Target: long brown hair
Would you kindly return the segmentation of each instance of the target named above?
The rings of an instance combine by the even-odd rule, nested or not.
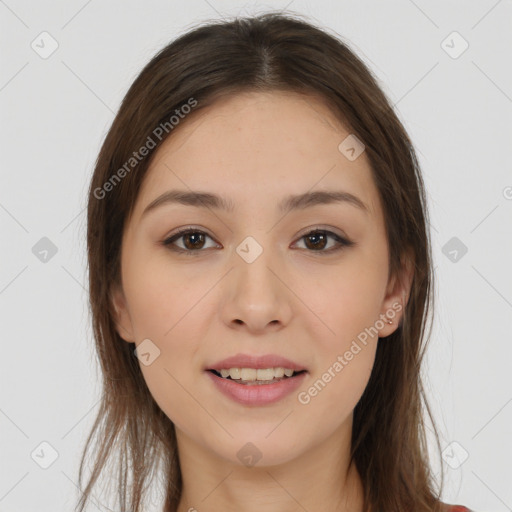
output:
[[[131,345],[122,340],[115,329],[111,290],[120,283],[120,252],[123,230],[130,217],[142,182],[157,148],[174,130],[169,121],[175,113],[204,108],[223,96],[245,91],[290,91],[320,97],[346,128],[363,142],[384,212],[390,260],[389,275],[398,275],[408,260],[415,262],[412,286],[398,329],[378,345],[373,371],[368,384],[354,411],[351,459],[363,480],[365,511],[396,512],[431,512],[441,510],[440,495],[428,458],[424,411],[429,414],[439,454],[439,437],[423,390],[420,369],[428,338],[426,331],[434,293],[426,198],[418,161],[412,144],[404,128],[370,70],[342,39],[302,19],[300,15],[269,13],[257,16],[205,23],[185,33],[158,52],[143,69],[126,94],[99,153],[89,189],[87,233],[90,305],[96,347],[103,375],[101,406],[83,451],[79,473],[80,488],[89,449],[94,448],[93,469],[76,510],[81,512],[110,460],[118,460],[116,486],[120,509],[141,512],[148,486],[162,476],[164,512],[176,512],[182,487],[174,425],[151,397]],[[147,156],[130,160],[151,139],[152,148]],[[180,116],[179,123],[187,123],[186,116]]]

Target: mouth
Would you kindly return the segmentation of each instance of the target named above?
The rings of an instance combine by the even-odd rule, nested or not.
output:
[[[285,380],[289,380],[297,378],[301,374],[307,373],[307,370],[295,370],[279,367],[275,368],[258,369],[250,368],[238,368],[222,369],[218,370],[212,369],[206,370],[209,372],[224,380],[233,381],[238,384],[249,386],[253,386],[273,384]]]
[[[260,407],[269,406],[277,403],[294,392],[303,384],[309,372],[304,369],[291,370],[280,367],[260,369],[251,368],[207,369],[205,373],[218,391],[231,400],[246,407]]]

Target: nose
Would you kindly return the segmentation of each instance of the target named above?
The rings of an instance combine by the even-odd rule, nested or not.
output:
[[[257,259],[249,263],[235,253],[233,260],[234,266],[222,284],[223,288],[223,298],[221,308],[221,315],[223,320],[230,328],[249,331],[254,334],[270,331],[278,331],[288,324],[292,315],[292,302],[293,294],[286,282],[286,274],[275,260],[271,261],[270,250],[264,250]]]

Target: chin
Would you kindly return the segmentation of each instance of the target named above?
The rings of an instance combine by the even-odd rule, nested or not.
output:
[[[258,468],[277,466],[291,462],[298,456],[294,449],[298,442],[287,435],[280,435],[275,432],[267,436],[272,429],[262,429],[261,433],[253,430],[237,435],[231,429],[230,431],[234,437],[222,446],[221,451],[218,443],[211,447],[223,458],[233,464],[243,467],[260,467]],[[281,434],[287,434],[284,430]],[[276,427],[277,421],[272,428]]]

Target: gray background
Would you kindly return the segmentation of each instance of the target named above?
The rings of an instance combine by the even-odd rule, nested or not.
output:
[[[417,148],[429,196],[437,289],[436,315],[425,373],[428,395],[441,432],[446,472],[445,502],[464,504],[480,512],[512,511],[512,440],[512,379],[509,368],[512,355],[512,157],[510,152],[512,125],[512,1],[497,1],[277,1],[268,3],[214,0],[193,0],[188,2],[82,1],[29,2],[0,0],[1,73],[0,77],[1,149],[0,225],[1,229],[0,302],[2,338],[0,414],[0,511],[71,511],[78,494],[76,473],[80,452],[98,406],[100,388],[88,318],[85,243],[85,196],[97,151],[126,90],[146,62],[169,41],[201,20],[286,8],[310,16],[311,20],[340,34],[378,76]],[[51,50],[52,39],[58,43],[57,51],[43,59],[40,53]],[[106,510],[99,503],[88,510]],[[52,464],[52,448],[58,455]]]

